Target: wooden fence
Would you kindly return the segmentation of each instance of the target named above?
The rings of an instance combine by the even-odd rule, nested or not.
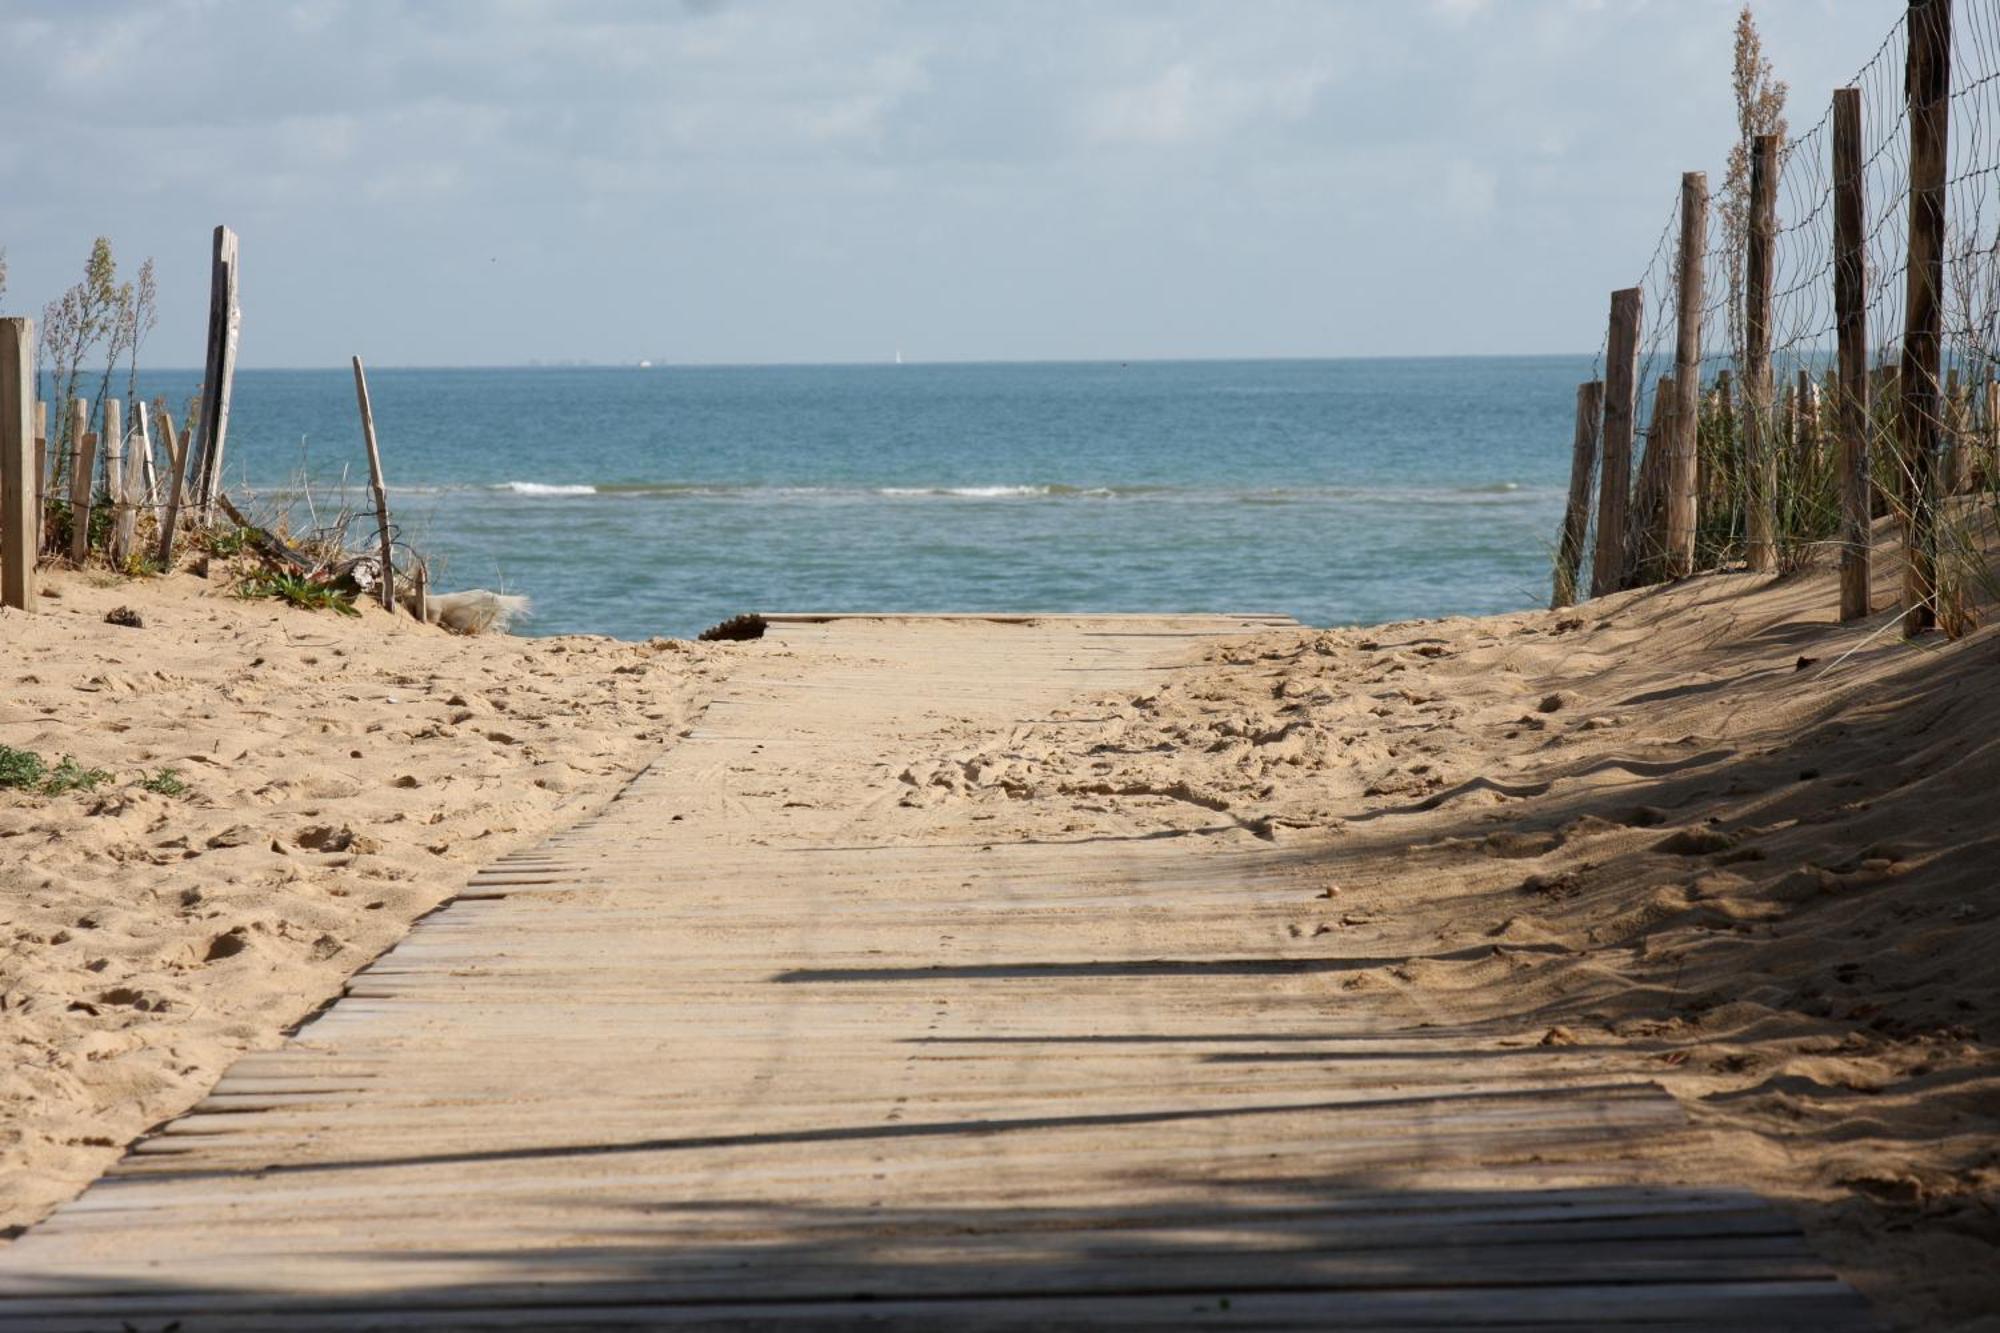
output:
[[[1901,532],[1903,632],[1966,626],[1965,587],[1988,544],[1972,530],[1992,523],[2000,456],[2000,0],[1910,0],[1895,28],[1811,128],[1787,140],[1764,134],[1749,143],[1749,174],[1739,228],[1713,206],[1706,173],[1686,172],[1642,281],[1612,293],[1609,324],[1592,379],[1581,388],[1570,494],[1558,539],[1554,605],[1569,605],[1586,585],[1593,597],[1713,568],[1783,571],[1838,553],[1841,619],[1870,616],[1874,521],[1891,516]]]

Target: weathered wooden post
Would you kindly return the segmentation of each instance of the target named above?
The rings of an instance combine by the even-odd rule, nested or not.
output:
[[[27,317],[0,318],[0,605],[26,612],[35,610],[35,575],[39,536],[34,447],[34,325]]]
[[[97,436],[85,430],[90,419],[89,400],[78,398],[73,401],[71,424],[72,438],[70,485],[70,557],[73,563],[81,565],[87,554],[93,496],[92,487]]]
[[[423,623],[429,623],[428,588],[428,573],[426,561],[418,559],[412,580],[412,597],[411,610],[414,618]]]
[[[1705,301],[1704,271],[1708,200],[1705,172],[1688,172],[1682,176],[1680,234],[1677,263],[1678,275],[1677,331],[1674,382],[1676,387],[1673,421],[1664,471],[1664,574],[1670,578],[1684,577],[1693,572],[1698,505],[1698,444],[1702,315]]]
[[[1938,492],[1941,498],[1956,495],[1960,490],[1963,471],[1964,440],[1967,434],[1967,403],[1958,368],[1954,366],[1948,369],[1942,406],[1943,416],[1938,466],[1939,478]]]
[[[187,448],[176,437],[175,425],[171,416],[163,406],[158,410],[164,445],[167,452],[171,469],[166,505],[161,517],[156,560],[162,573],[171,572],[173,565],[173,551],[179,514],[182,503]]]
[[[1551,608],[1557,609],[1573,605],[1577,595],[1577,583],[1588,521],[1590,493],[1596,465],[1604,395],[1604,381],[1594,380],[1580,384],[1577,389],[1571,477],[1568,498],[1559,542]]]
[[[141,461],[138,503],[157,512],[159,497],[152,439],[145,401],[135,399],[132,410],[134,432],[138,440],[138,457]]]
[[[1623,576],[1634,425],[1637,413],[1637,359],[1644,290],[1631,288],[1612,292],[1608,333],[1597,530],[1592,567],[1591,589],[1593,598],[1618,590]]]
[[[116,568],[123,565],[125,553],[121,540],[127,515],[124,503],[125,473],[125,455],[123,431],[123,406],[121,400],[112,397],[105,400],[102,406],[104,421],[102,453],[105,477],[105,498],[112,516],[106,543],[107,560]]]
[[[1772,374],[1770,356],[1772,285],[1775,250],[1779,136],[1761,134],[1753,139],[1749,236],[1747,241],[1744,388],[1745,469],[1747,476],[1747,563],[1752,571],[1767,572],[1776,569],[1776,450]]]
[[[1702,475],[1701,502],[1702,506],[1726,506],[1728,502],[1728,478],[1732,469],[1731,461],[1738,453],[1734,377],[1731,370],[1726,367],[1718,372],[1716,383],[1717,404],[1716,447],[1710,451],[1715,457],[1698,459],[1698,469]]]
[[[369,394],[362,359],[356,355],[352,360],[357,395],[371,474],[371,483],[379,525],[382,570],[380,601],[385,610],[394,610],[394,574],[392,556],[393,546],[386,491]]]
[[[199,469],[195,492],[195,506],[202,523],[211,521],[220,484],[241,318],[238,300],[238,243],[236,235],[226,225],[215,228],[213,244],[211,300],[206,366],[201,409],[201,446],[196,452]]]
[[[1983,386],[1984,418],[1982,437],[1983,444],[1979,472],[1974,483],[1981,488],[2000,485],[2000,383],[1989,373]]]
[[[1905,563],[1903,595],[1903,633],[1909,637],[1936,623],[1936,467],[1940,428],[1939,386],[1951,40],[1951,0],[1910,0],[1908,11],[1908,59],[1906,75],[1910,129],[1909,172],[1910,201],[1902,371],[1902,449],[1906,490]]]
[[[47,403],[38,399],[34,405],[34,464],[32,501],[35,521],[34,548],[38,554],[44,550],[45,534],[43,528],[47,498],[48,441],[47,436]]]
[[[1676,430],[1677,385],[1672,376],[1660,376],[1656,382],[1652,419],[1646,434],[1646,445],[1642,454],[1632,510],[1628,514],[1628,545],[1623,586],[1636,587],[1659,580],[1664,559],[1665,499],[1668,448]]]

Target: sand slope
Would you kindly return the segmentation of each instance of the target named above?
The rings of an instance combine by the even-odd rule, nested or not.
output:
[[[911,756],[910,802],[975,802],[993,812],[995,836],[1033,834],[1034,812],[1060,797],[1064,834],[1267,839],[1324,879],[1325,911],[1315,929],[1364,941],[1382,929],[1434,939],[1433,956],[1353,974],[1346,989],[1397,988],[1439,1024],[1511,1025],[1522,1040],[1645,1054],[1657,1077],[1728,1145],[1727,1160],[1661,1163],[1663,1179],[1748,1184],[1803,1211],[1823,1252],[1906,1327],[1937,1327],[2000,1311],[2000,888],[2000,633],[1904,646],[1886,614],[1836,627],[1832,578],[1816,572],[1781,581],[1735,574],[1606,599],[1572,611],[1261,636],[1222,646],[1143,693],[1100,696],[1005,738],[966,736],[961,749]]]
[[[241,601],[191,574],[133,583],[98,574],[48,574],[38,616],[0,611],[0,743],[112,772],[98,791],[50,797],[0,790],[0,1228],[18,1229],[85,1185],[138,1133],[194,1103],[241,1051],[269,1047],[483,864],[602,802],[677,735],[728,653],[689,643],[626,644],[604,639],[459,638],[371,609],[357,620]],[[165,767],[177,770],[189,789],[177,797],[146,792],[136,781]],[[142,613],[142,629],[106,625],[105,612],[126,604]]]

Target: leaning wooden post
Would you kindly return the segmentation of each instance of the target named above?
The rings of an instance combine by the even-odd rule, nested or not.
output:
[[[1596,597],[1618,590],[1623,575],[1634,428],[1637,411],[1639,333],[1643,310],[1643,289],[1631,288],[1612,292],[1608,334],[1597,531],[1592,564],[1591,596]]]
[[[162,406],[159,410],[159,419],[171,471],[166,504],[161,517],[156,560],[162,573],[173,569],[173,551],[186,471],[186,448],[176,437],[175,425],[171,414]]]
[[[411,609],[413,616],[421,623],[429,623],[428,575],[427,561],[418,560],[413,576]]]
[[[219,491],[241,317],[238,301],[238,244],[236,234],[224,225],[214,229],[211,298],[207,355],[201,412],[201,446],[196,452],[199,470],[194,504],[203,523],[212,519],[216,496]]]
[[[1604,381],[1594,380],[1578,385],[1570,485],[1558,550],[1551,609],[1572,606],[1576,601],[1577,583],[1588,522],[1590,493],[1596,465],[1604,395]]]
[[[135,401],[131,432],[125,457],[123,486],[117,531],[122,563],[131,559],[135,542],[138,511],[147,501],[147,485],[150,478],[150,434],[146,427],[144,403]]]
[[[381,581],[380,600],[384,610],[394,610],[394,575],[392,557],[392,541],[386,492],[369,394],[362,359],[356,355],[352,360],[357,395],[371,474],[371,482],[380,532],[381,558]]]
[[[1664,476],[1664,525],[1665,575],[1670,578],[1684,577],[1693,571],[1698,507],[1698,443],[1702,317],[1705,300],[1704,272],[1708,198],[1705,172],[1688,172],[1682,176],[1680,234],[1677,263],[1677,334],[1674,378],[1676,398]]]
[[[106,502],[111,506],[112,517],[106,545],[107,558],[114,568],[122,566],[126,552],[123,541],[128,514],[124,501],[126,477],[126,465],[123,432],[123,406],[121,401],[113,396],[103,402],[104,421],[102,454],[104,462]]]
[[[34,361],[34,323],[25,317],[0,318],[0,605],[24,612],[35,610],[35,577],[39,530],[35,480]]]
[[[1936,466],[1940,427],[1939,388],[1951,39],[1951,0],[1909,0],[1906,81],[1910,135],[1909,164],[1909,218],[1902,372],[1902,451],[1906,504],[1903,633],[1909,637],[1936,623]]]
[[[89,400],[78,398],[73,401],[71,425],[72,437],[70,484],[70,518],[71,526],[70,557],[73,563],[81,565],[87,556],[92,502],[92,486],[97,436],[85,430],[90,419]]]
[[[1779,136],[1759,135],[1753,140],[1750,219],[1746,268],[1744,399],[1745,467],[1749,482],[1747,500],[1747,563],[1753,571],[1767,572],[1776,569],[1776,450],[1770,340]]]
[[[137,503],[157,512],[159,495],[152,439],[147,410],[143,400],[135,399],[133,406],[133,429],[138,439],[137,456],[140,460],[139,493]]]

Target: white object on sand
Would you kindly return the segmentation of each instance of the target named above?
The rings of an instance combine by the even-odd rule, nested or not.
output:
[[[474,589],[453,593],[428,595],[427,620],[455,633],[474,635],[490,631],[506,632],[515,620],[526,618],[531,614],[531,602],[526,596],[502,594],[483,589]]]

